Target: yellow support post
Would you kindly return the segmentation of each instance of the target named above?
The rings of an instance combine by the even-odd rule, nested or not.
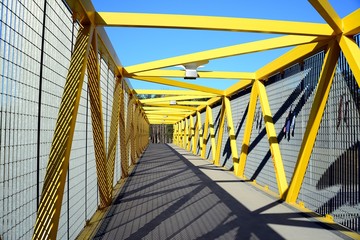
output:
[[[119,121],[120,135],[120,141],[121,153],[120,151],[121,157],[121,164],[122,178],[127,178],[129,173],[129,171],[128,166],[129,168],[128,159],[127,136],[126,124],[125,107],[124,97],[126,93],[124,91],[124,79],[121,80],[120,97],[120,117]]]
[[[199,149],[200,155],[202,151],[203,137],[203,130],[201,118],[201,114],[198,110],[196,113],[197,117],[198,131],[198,141],[199,142],[195,143],[199,145]],[[196,153],[197,152],[193,153],[196,154]]]
[[[185,117],[182,121],[182,130],[181,128],[182,132],[182,148],[185,149],[186,149],[186,120]]]
[[[72,143],[76,120],[83,82],[94,29],[94,26],[89,25],[79,29],[67,76],[56,125],[53,139],[42,192],[40,204],[37,213],[36,222],[34,228],[33,239],[56,239],[65,183]]]
[[[236,142],[234,125],[232,116],[232,112],[231,105],[230,101],[228,97],[224,97],[224,104],[228,128],[229,138],[232,156],[233,164],[235,173],[235,169],[238,169],[239,159],[238,151]]]
[[[132,106],[133,108],[132,100],[132,96],[130,95],[128,95],[127,111],[126,122],[126,142],[127,154],[126,158],[129,166],[130,162],[131,162],[132,165],[132,146],[131,142],[132,136]]]
[[[292,203],[296,202],[305,174],[311,155],[321,121],[323,115],[330,90],[334,75],[338,58],[340,51],[339,46],[334,39],[329,45],[328,49],[325,56],[323,65],[321,73],[309,117],[308,122],[302,143],[299,153],[298,158],[286,198],[286,201]]]
[[[106,164],[107,164],[108,178],[108,186],[109,190],[108,190],[111,197],[112,199],[113,180],[114,178],[115,160],[117,141],[118,130],[120,113],[120,101],[121,77],[117,77],[115,84],[115,89],[113,94],[114,94],[112,110],[111,114],[110,133],[108,147],[108,152]]]
[[[207,111],[209,123],[210,132],[210,136],[212,151],[212,160],[215,161],[216,157],[216,145],[217,147],[215,140],[215,135],[214,124],[212,110],[210,106],[207,106]]]
[[[208,136],[209,130],[208,131],[209,125],[208,109],[206,106],[205,115],[205,121],[203,133],[203,141],[201,143],[201,156],[204,160],[205,159],[206,149],[207,143],[209,139],[208,140]]]
[[[195,156],[196,154],[198,145],[199,137],[199,121],[198,112],[196,112],[194,118],[196,118],[196,120],[194,128],[194,140],[192,152]]]
[[[221,108],[219,125],[218,136],[216,146],[217,146],[215,154],[214,165],[219,166],[220,164],[220,160],[222,143],[224,130],[225,118],[226,117],[225,110],[226,112],[225,107],[224,100],[223,98]]]
[[[287,191],[288,185],[284,168],[283,163],[282,156],[280,150],[279,144],[278,143],[276,131],[274,125],[270,107],[266,91],[264,84],[257,79],[255,83],[257,88],[257,89],[262,110],[265,126],[269,142],[271,155],[273,162],[274,166],[274,170],[276,177],[279,194],[280,198],[283,198],[284,193]]]
[[[190,125],[191,133],[190,131],[191,136],[190,137],[192,150],[194,153],[195,145],[195,131],[194,118],[191,114],[189,117],[190,117]]]
[[[249,144],[254,120],[255,110],[257,101],[258,91],[257,93],[257,89],[253,84],[251,92],[249,103],[247,116],[246,121],[245,130],[243,138],[241,151],[240,156],[238,170],[234,169],[236,175],[241,177],[245,177],[244,172],[245,174],[245,169],[248,152]]]
[[[136,151],[135,138],[137,133],[136,130],[135,122],[134,118],[134,114],[136,110],[136,107],[135,102],[133,97],[131,101],[131,105],[130,120],[130,126],[131,132],[129,133],[130,135],[130,144],[131,146],[130,151],[131,149],[130,156],[132,165],[135,165],[136,163],[136,156],[135,158]]]
[[[115,85],[115,91],[114,89],[112,112],[110,129],[110,133],[108,145],[107,164],[108,190],[110,195],[110,199],[112,199],[113,180],[114,178],[115,160],[117,143],[118,129],[119,124],[120,106],[120,90],[121,86],[120,81],[122,80],[117,77]]]
[[[186,148],[184,148],[188,151],[190,151],[191,143],[191,132],[190,117],[188,118],[190,119],[186,118],[185,117],[186,127]]]
[[[97,44],[96,37],[96,31],[94,34],[93,41],[88,60],[89,86],[90,106],[91,112],[94,143],[95,155],[97,171],[98,181],[99,194],[100,198],[100,208],[103,208],[109,205],[111,201],[111,191],[109,191],[108,182],[108,175],[106,150],[104,132],[104,128],[102,108],[99,65]]]

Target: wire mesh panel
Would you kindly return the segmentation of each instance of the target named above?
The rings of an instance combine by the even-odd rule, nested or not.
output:
[[[224,131],[223,129],[222,143],[220,151],[220,166],[223,166],[227,165],[227,166],[231,165],[232,159],[232,155],[231,151],[229,133],[227,124],[227,120],[225,117],[224,126],[223,124]]]
[[[234,128],[235,136],[239,157],[241,152],[242,144],[244,133],[246,123],[246,119],[248,110],[249,95],[250,94],[246,93],[238,96],[234,96],[236,97],[230,101],[231,105]],[[233,162],[231,161],[227,161],[225,167],[230,170],[233,166]]]
[[[272,161],[267,161],[271,158],[268,156],[269,148],[269,144],[265,128],[265,124],[263,119],[261,106],[259,100],[257,100],[253,126],[250,141],[247,160],[245,170],[245,174],[249,179],[256,180],[260,185],[264,186],[268,186],[271,191],[277,192],[277,184],[273,165]]]
[[[44,1],[18,1],[6,0],[0,2],[0,72],[1,76],[0,95],[0,236],[4,239],[31,239],[33,223],[36,217],[37,195],[37,173],[36,169],[38,155],[37,144],[39,109],[38,105],[42,34],[43,11]]]
[[[71,13],[63,2],[53,0],[41,1],[9,1],[0,2],[1,19],[0,42],[1,71],[0,113],[0,238],[5,239],[31,239],[36,216],[37,206],[40,197],[60,104],[73,48],[79,25],[73,22]],[[89,99],[87,88],[87,79],[85,75],[72,146],[68,176],[65,186],[57,239],[74,239],[97,208],[98,204],[97,176],[96,171]],[[105,135],[109,136],[110,117],[114,87],[114,75],[103,61],[106,77],[106,82],[111,82],[103,96],[105,111]],[[116,179],[120,179],[120,168],[118,159],[116,170]],[[117,149],[117,159],[121,155]]]
[[[359,142],[360,130],[360,90],[343,55],[339,59],[338,64],[318,133],[302,188],[300,193],[299,200],[304,202],[307,207],[322,215],[330,214],[336,222],[340,223],[360,233],[359,224],[360,215],[359,176],[360,146]],[[359,36],[355,36],[355,40],[359,45]]]

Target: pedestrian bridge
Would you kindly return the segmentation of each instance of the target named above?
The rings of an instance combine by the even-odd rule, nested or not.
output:
[[[113,12],[98,12],[88,0],[1,1],[0,54],[1,58],[0,167],[0,239],[152,239],[360,239],[360,138],[360,8],[341,18],[327,0],[309,0],[309,4],[321,15],[325,23],[319,23],[224,17]],[[267,39],[193,53],[130,66],[123,66],[104,28],[156,28],[228,31],[239,33],[278,34]],[[291,47],[287,52],[253,72],[226,71],[200,71],[196,67],[217,59],[245,55]],[[197,84],[195,79],[235,79],[236,83],[223,90]],[[137,89],[132,87],[129,78],[159,84],[159,89]],[[185,70],[173,70],[176,65],[183,65]],[[175,89],[164,90],[163,86],[171,86]]]

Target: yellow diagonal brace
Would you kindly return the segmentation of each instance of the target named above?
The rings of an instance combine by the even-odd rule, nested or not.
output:
[[[162,97],[147,99],[141,99],[140,101],[142,104],[153,103],[168,101],[168,102],[172,101],[173,100],[182,100],[197,99],[208,98],[208,96],[205,96],[201,95],[199,96],[176,96]],[[171,103],[167,103],[169,104]]]
[[[227,122],[228,131],[232,156],[233,163],[234,169],[238,169],[239,159],[238,151],[236,141],[235,131],[233,122],[231,104],[229,98],[225,97],[224,98],[224,104]]]
[[[257,98],[258,94],[257,87],[253,86],[251,91],[247,115],[246,120],[245,130],[243,138],[241,151],[240,155],[239,164],[238,170],[234,168],[234,171],[237,176],[244,177],[245,167],[247,158],[250,139],[253,125],[255,112],[256,108]]]
[[[84,28],[80,28],[77,37],[69,68],[67,77],[61,102],[53,139],[48,163],[46,171],[41,199],[37,213],[36,222],[34,228],[33,239],[56,239],[65,183],[72,143],[78,109],[84,76],[94,28],[93,26],[84,26]]]
[[[132,166],[136,164],[135,148],[136,150],[135,140],[136,134],[137,134],[135,126],[135,119],[134,114],[136,110],[136,107],[134,99],[133,99],[129,102],[131,103],[130,120],[130,131],[132,132],[129,132],[130,136],[130,154]]]
[[[197,153],[198,144],[200,135],[200,129],[201,125],[199,124],[201,124],[200,113],[197,111],[195,116],[194,116],[196,119],[194,133],[195,133],[194,138],[194,142],[193,151],[192,151],[194,155]]]
[[[218,102],[223,98],[219,97],[214,97],[210,99],[209,99],[205,105],[198,106],[196,109],[198,111],[206,110],[206,107],[209,106],[210,106]]]
[[[121,82],[120,97],[120,118],[119,122],[120,134],[120,140],[121,152],[120,150],[121,158],[121,166],[122,178],[127,178],[129,174],[128,154],[127,141],[126,118],[125,109],[125,104],[124,97],[126,93],[125,94],[124,87],[124,80],[123,78]]]
[[[170,111],[159,110],[161,111],[146,111],[146,113],[148,117],[151,116],[157,116],[155,115],[164,116],[162,117],[167,116],[177,116],[184,117],[188,115],[188,113],[176,112],[168,110]]]
[[[186,127],[186,148],[184,148],[188,151],[190,151],[191,143],[191,132],[190,117],[188,118],[190,119],[186,118],[185,117]]]
[[[112,197],[113,181],[114,177],[115,161],[117,142],[120,111],[120,102],[121,86],[120,79],[117,79],[115,83],[115,90],[114,90],[112,111],[111,115],[110,132],[108,144],[107,162],[106,163],[107,165],[108,189],[111,199]],[[118,180],[120,179],[115,179]]]
[[[144,110],[160,110],[158,109],[170,110],[174,111],[176,109],[177,112],[189,112],[196,111],[196,109],[195,107],[187,106],[182,106],[166,104],[149,103],[151,104],[147,104],[144,106],[143,107]]]
[[[179,65],[183,64],[227,57],[251,53],[268,50],[281,48],[309,43],[313,42],[317,42],[325,39],[320,37],[304,36],[283,36],[241,44],[199,52],[175,57],[140,64],[131,66],[125,68],[129,74],[139,72],[162,68]],[[151,77],[133,77],[136,79],[148,79]]]
[[[191,29],[216,30],[243,32],[249,32],[272,33],[280,34],[321,35],[327,36],[332,34],[332,30],[327,25],[323,24],[303,22],[295,22],[275,20],[255,19],[238,18],[224,17],[204,16],[179,15],[171,14],[164,14],[130,13],[96,12],[95,17],[96,24],[99,26],[111,26],[134,27],[146,27],[169,28]]]
[[[217,94],[207,93],[201,91],[185,90],[163,90],[139,89],[135,89],[134,92],[136,94],[145,94],[164,95],[179,95],[184,96],[188,95],[193,96],[202,95],[211,97],[216,96],[217,96]]]
[[[212,150],[212,160],[215,161],[216,157],[216,153],[217,145],[215,139],[215,133],[214,126],[213,115],[211,107],[207,106],[206,111],[206,112],[208,115],[208,122],[209,126],[210,138]]]
[[[207,101],[177,101],[177,103],[175,104],[180,105],[195,105],[193,106],[206,105],[207,103]]]
[[[185,82],[184,82],[157,77],[133,77],[133,78],[138,80],[156,83],[177,87],[188,89],[205,92],[206,93],[210,93],[218,95],[223,95],[223,91],[221,90],[216,89],[208,87],[198,85]]]
[[[203,78],[224,79],[254,79],[255,77],[254,73],[248,72],[235,72],[213,71],[198,71],[198,78]],[[130,74],[125,74],[125,76],[131,78],[135,76],[150,77],[165,77],[184,78],[185,76],[185,71],[181,70],[149,70],[151,71],[146,71]]]
[[[90,100],[90,104],[92,123],[93,134],[95,154],[97,172],[98,180],[98,184],[100,200],[100,208],[103,208],[109,205],[111,201],[111,194],[112,192],[108,185],[108,171],[106,163],[106,153],[104,131],[104,124],[103,119],[101,93],[100,78],[100,74],[98,60],[98,51],[97,47],[96,34],[94,34],[92,46],[89,56],[88,64],[89,82],[88,84]]]
[[[299,153],[293,176],[290,184],[286,199],[286,201],[291,203],[296,202],[306,171],[310,158],[320,124],[323,115],[330,90],[334,75],[337,61],[339,56],[340,49],[336,41],[332,41],[329,45],[329,48],[326,53],[318,85],[316,91],[313,104],[310,113],[301,147]]]
[[[186,125],[186,119],[183,119],[182,122],[182,138],[183,136],[182,147],[184,149],[186,149],[187,139],[186,130],[187,132],[186,128],[187,130]]]
[[[328,42],[326,41],[321,41],[323,42],[316,43],[312,43],[299,46],[296,47],[292,49],[278,58],[256,71],[256,79],[262,80],[266,80],[267,78],[275,73],[292,65],[300,60],[312,55],[317,51],[326,46]]]
[[[340,37],[339,42],[342,51],[348,63],[357,82],[359,87],[360,87],[360,51],[359,47],[355,42],[354,40],[344,35]]]
[[[189,116],[190,120],[190,142],[193,152],[195,148],[195,132],[194,117],[191,115]],[[190,151],[190,146],[188,150]]]
[[[360,33],[360,20],[359,22],[360,16],[360,8],[343,18],[343,31],[344,35],[348,35],[351,36]]]
[[[226,118],[225,110],[225,106],[224,101],[223,99],[220,114],[219,126],[218,131],[218,138],[217,138],[215,155],[214,164],[215,165],[219,166],[220,164],[220,160],[222,143],[224,130],[225,126],[224,127],[225,121],[225,116]]]
[[[341,19],[336,12],[332,7],[328,1],[329,0],[309,0],[309,1],[312,5],[324,19],[337,34],[338,34],[342,32],[342,21]]]
[[[205,159],[206,149],[207,143],[209,139],[208,140],[209,126],[209,119],[208,108],[206,107],[204,128],[203,133],[203,141],[200,143],[202,147],[201,148],[201,156],[204,160]]]
[[[273,120],[269,103],[266,91],[264,84],[257,80],[255,84],[257,88],[263,115],[266,131],[268,137],[270,148],[271,156],[273,161],[275,174],[280,198],[283,198],[284,193],[287,191],[288,185],[284,168],[282,157],[280,150],[279,144],[277,138],[277,134],[275,129]]]
[[[254,81],[252,80],[240,80],[240,81],[230,87],[224,91],[225,96],[229,97],[230,96],[237,92],[250,86]]]
[[[201,156],[202,149],[203,139],[203,130],[204,130],[202,125],[201,114],[199,111],[196,112],[197,116],[198,130],[198,140],[197,144],[199,145],[199,150]]]

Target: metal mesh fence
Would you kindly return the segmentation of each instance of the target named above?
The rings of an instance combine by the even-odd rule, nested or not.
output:
[[[44,1],[6,0],[0,2],[0,67],[1,81],[0,104],[0,238],[5,239],[31,239],[36,216],[37,207],[40,197],[57,117],[72,51],[79,25],[72,20],[72,15],[65,4],[61,1],[49,0]],[[85,75],[72,146],[68,175],[65,188],[58,231],[57,239],[74,239],[85,225],[86,220],[90,218],[96,210],[99,202],[98,196],[95,160],[90,107],[87,85],[87,78]],[[109,70],[106,62],[102,60],[102,82],[106,85],[102,91],[105,136],[109,135],[114,87],[115,85],[114,73]],[[121,176],[120,167],[120,145],[119,140],[116,160],[114,185]]]

